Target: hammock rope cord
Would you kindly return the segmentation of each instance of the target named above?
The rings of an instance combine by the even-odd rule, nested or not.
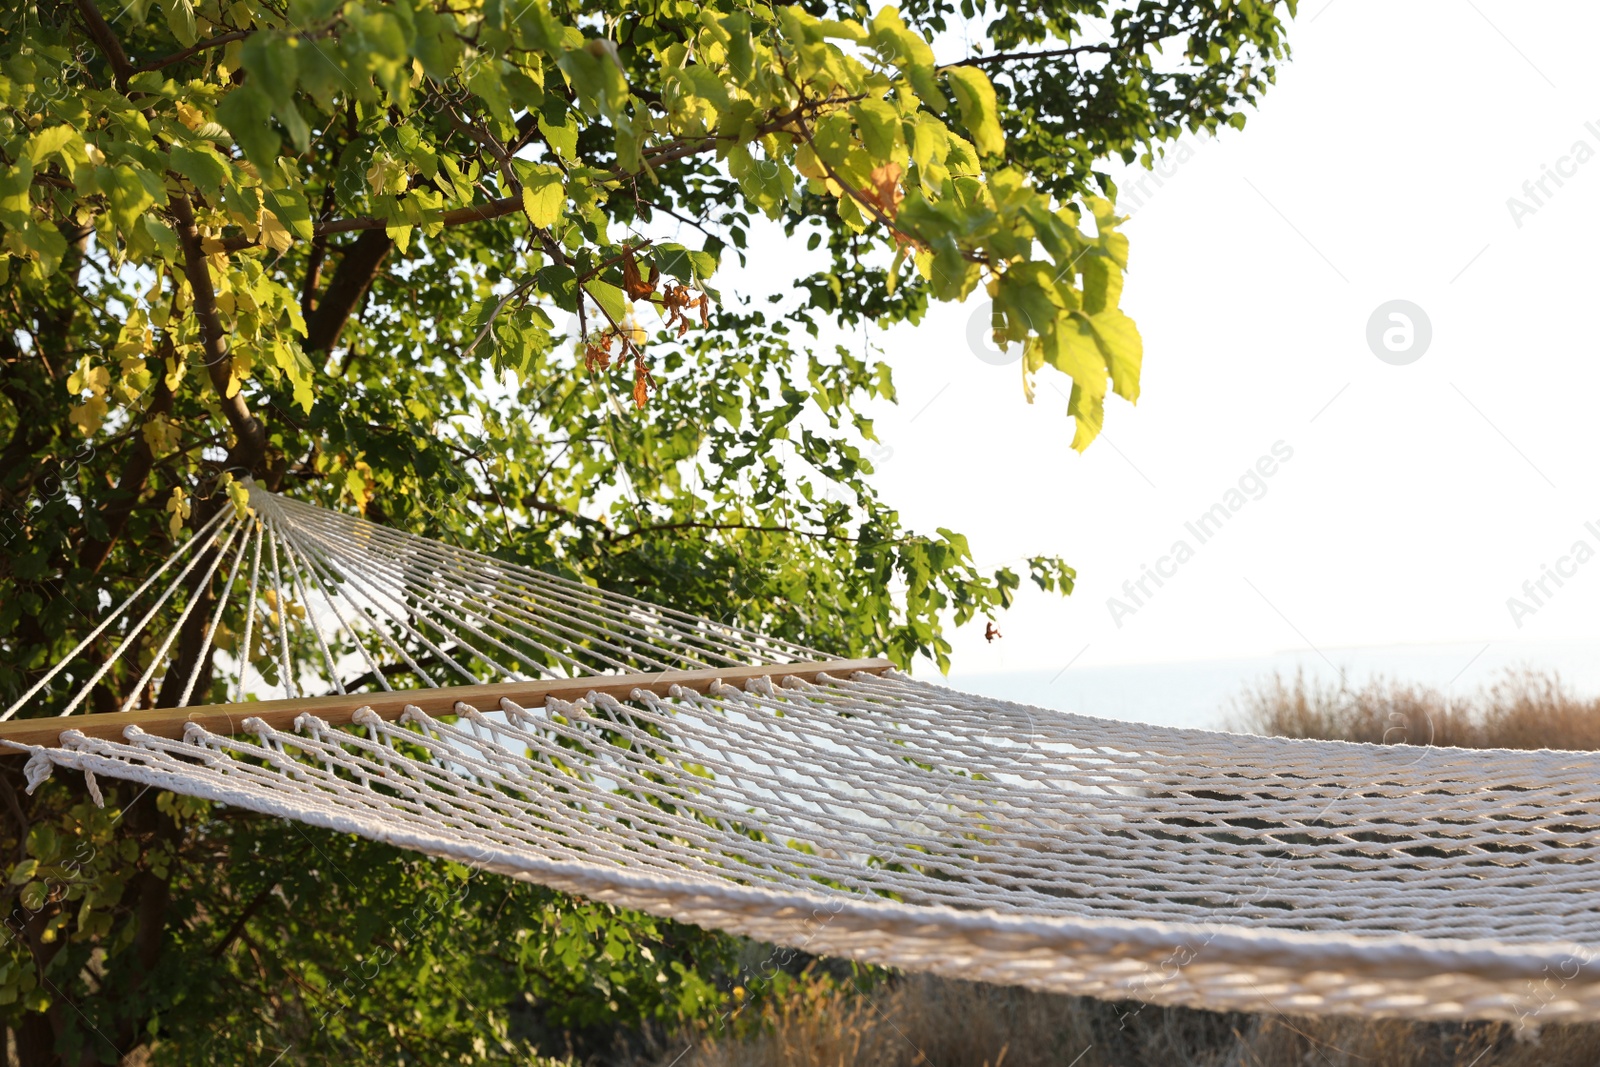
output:
[[[168,640],[192,617],[204,619],[204,643],[240,631],[218,685],[235,700],[227,730],[193,721],[166,737],[133,723],[113,734],[61,725],[57,743],[27,745],[30,788],[64,767],[158,787],[395,845],[635,909],[816,953],[1054,991],[1233,1010],[1558,1022],[1600,1017],[1600,753],[1463,750],[1291,740],[1152,727],[1024,707],[834,660],[815,650],[621,596],[252,489],[253,519],[219,515],[53,670],[117,635],[112,658],[49,690],[73,712],[163,607],[174,619]],[[400,664],[423,683],[576,679],[538,705],[506,696],[476,704],[391,689],[383,664]],[[329,722],[303,694],[359,684],[384,691],[338,697],[351,713]],[[137,625],[135,604],[187,554],[185,563]],[[251,711],[276,707],[275,696],[307,709],[277,726]],[[185,592],[199,574],[222,578],[214,603]],[[3,713],[35,710],[52,673]],[[154,675],[148,665],[124,705],[146,700]],[[704,680],[670,686],[671,670]]]

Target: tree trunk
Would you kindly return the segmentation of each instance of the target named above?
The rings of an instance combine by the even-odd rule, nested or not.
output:
[[[308,333],[304,346],[308,352],[331,352],[347,322],[377,276],[393,242],[383,230],[368,230],[345,249],[324,293],[307,323]]]

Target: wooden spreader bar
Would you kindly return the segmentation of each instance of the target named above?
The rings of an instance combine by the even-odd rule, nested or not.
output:
[[[397,720],[407,706],[415,706],[432,715],[452,714],[458,702],[486,711],[497,709],[502,697],[524,707],[541,707],[547,698],[574,701],[594,692],[625,700],[636,688],[664,696],[673,685],[704,694],[717,681],[737,686],[761,676],[814,680],[823,673],[846,677],[856,672],[881,673],[893,666],[889,660],[874,658],[801,663],[752,665],[694,670],[486,684],[256,702],[0,721],[0,740],[30,745],[56,746],[63,731],[76,730],[89,737],[122,740],[125,727],[136,724],[149,734],[181,739],[186,723],[193,722],[216,734],[240,733],[244,719],[259,718],[276,729],[290,729],[298,715],[308,712],[336,726],[350,723],[356,710],[369,707],[384,720]]]

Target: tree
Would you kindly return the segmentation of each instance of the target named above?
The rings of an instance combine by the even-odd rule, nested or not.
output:
[[[770,7],[742,0],[621,3],[377,0],[137,0],[116,10],[50,0],[10,5],[0,50],[0,319],[0,539],[0,689],[15,695],[82,636],[105,595],[121,597],[246,478],[390,523],[839,651],[947,659],[942,626],[1003,610],[1021,581],[1012,571],[978,572],[960,534],[909,532],[868,482],[876,440],[864,404],[894,397],[889,369],[870,355],[820,343],[823,325],[916,323],[930,301],[989,295],[997,341],[1023,346],[1025,374],[1067,374],[1078,449],[1099,432],[1107,393],[1137,399],[1142,351],[1133,322],[1118,309],[1127,252],[1097,159],[1148,155],[1183,130],[1241,124],[1285,50],[1277,3],[1004,1],[986,25],[987,52],[939,63],[931,40],[976,6],[937,0],[873,11],[846,4]],[[331,1049],[426,1060],[510,1050],[540,1027],[692,1017],[727,1005],[726,940],[416,861],[373,846],[111,786],[103,809],[65,781],[24,797],[18,769],[1,769],[13,912],[0,962],[0,1002],[24,1063],[99,1062],[147,1045],[159,1061],[325,1057]],[[761,292],[720,293],[716,274],[760,226],[825,250],[820,268]],[[1028,569],[1045,590],[1071,591],[1071,568],[1041,556]],[[134,677],[113,671],[95,692],[98,710],[117,706]]]

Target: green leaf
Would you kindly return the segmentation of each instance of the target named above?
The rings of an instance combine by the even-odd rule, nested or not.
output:
[[[528,378],[542,356],[550,351],[553,341],[549,332],[552,324],[546,313],[535,305],[527,305],[515,311],[505,314],[495,326],[497,345],[494,353],[495,365],[502,370],[511,370],[524,380]]]
[[[409,51],[409,31],[410,4],[386,6],[351,4],[345,7],[345,22],[348,32],[342,35],[337,54],[352,66],[359,64],[358,71],[366,73],[394,100],[405,98],[411,74]]]
[[[867,41],[878,61],[903,69],[918,68],[930,68],[935,61],[933,51],[927,40],[909,28],[893,6],[885,6],[880,8],[869,24],[870,34]]]
[[[907,71],[907,76],[916,94],[928,107],[937,112],[945,112],[950,105],[940,90],[934,67],[930,64],[915,66]]]
[[[274,167],[282,138],[271,125],[272,101],[254,82],[248,81],[234,89],[219,103],[216,110],[217,116],[250,161],[264,171]]]
[[[1081,453],[1099,434],[1103,425],[1104,411],[1103,396],[1096,396],[1083,389],[1075,381],[1069,399],[1068,412],[1075,420],[1075,433],[1071,448]]]
[[[310,129],[295,102],[291,101],[280,107],[277,111],[278,118],[286,130],[297,153],[306,153],[310,143]]]
[[[295,402],[307,413],[311,411],[314,400],[312,385],[314,369],[298,343],[275,339],[271,346],[272,355],[277,366],[284,371],[292,383]]]
[[[485,58],[476,63],[467,82],[467,88],[484,103],[490,115],[503,124],[509,124],[512,119],[510,99],[496,62]]]
[[[303,47],[296,37],[285,38],[275,33],[257,32],[245,40],[241,49],[241,57],[245,71],[258,89],[266,95],[274,109],[282,108],[292,100],[297,80],[299,63],[298,56]]]
[[[1046,362],[1071,378],[1076,386],[1086,389],[1089,393],[1103,395],[1106,389],[1107,367],[1095,336],[1085,321],[1078,315],[1060,315],[1053,328],[1044,333],[1043,352]]]
[[[599,280],[591,280],[583,284],[585,290],[604,310],[612,322],[620,324],[627,315],[627,299],[623,290],[618,287]]]
[[[863,143],[867,150],[877,161],[889,161],[902,142],[901,118],[898,112],[889,104],[881,100],[864,100],[853,106],[852,112],[857,122]]]
[[[542,268],[537,273],[539,288],[562,310],[573,313],[577,312],[577,285],[575,273],[567,266],[557,264]]]
[[[1108,309],[1089,317],[1089,321],[1110,371],[1115,392],[1132,403],[1138,400],[1142,360],[1142,341],[1133,320],[1117,309]]]
[[[942,162],[949,149],[949,131],[938,119],[926,113],[919,113],[914,127],[911,148],[912,159],[921,167],[925,168],[936,162]]]
[[[854,142],[852,124],[848,115],[842,112],[835,112],[825,116],[815,124],[811,145],[818,156],[830,165],[837,167],[843,165]]]
[[[302,194],[293,187],[267,190],[265,198],[267,205],[272,212],[287,229],[301,239],[307,241],[312,240],[314,233],[313,223],[309,209]]]
[[[142,221],[144,226],[162,257],[170,262],[178,261],[180,254],[176,232],[154,214],[145,214]]]
[[[556,154],[562,159],[570,161],[577,158],[577,145],[578,129],[577,124],[564,114],[559,115],[561,122],[556,122],[547,117],[548,112],[539,116],[537,122],[538,128]],[[553,96],[547,99],[553,101],[557,99]]]
[[[522,205],[525,214],[534,227],[546,229],[554,225],[561,215],[565,200],[565,190],[560,169],[550,165],[538,165],[526,168],[523,176]]]
[[[1108,308],[1114,308],[1119,302],[1123,284],[1122,269],[1108,257],[1096,255],[1084,257],[1082,264],[1083,290],[1083,309],[1090,314],[1096,314]]]
[[[230,175],[229,165],[207,144],[191,148],[176,144],[169,149],[170,167],[174,172],[187,178],[215,204],[220,203],[223,188]]]
[[[187,47],[196,43],[198,39],[194,9],[192,0],[163,0],[168,27],[180,44]]]
[[[438,82],[445,82],[452,76],[460,59],[462,46],[456,35],[454,19],[447,15],[440,15],[425,6],[415,13],[415,37],[411,51],[422,64],[426,74]]]
[[[1003,154],[1005,147],[1005,138],[1000,125],[998,107],[994,88],[985,74],[973,67],[955,67],[947,70],[946,74],[954,92],[962,114],[963,124],[972,136],[975,147],[981,155],[990,156]]]
[[[155,199],[146,186],[138,170],[126,164],[122,164],[110,169],[111,183],[107,191],[110,203],[110,215],[119,228],[126,231],[138,223],[142,213],[154,203]]]
[[[35,912],[42,909],[49,894],[49,887],[45,882],[33,881],[25,884],[19,894],[19,898],[24,908]]]
[[[309,143],[309,129],[294,100],[302,54],[307,61],[314,61],[311,52],[318,47],[314,42],[305,43],[297,36],[282,36],[276,33],[258,32],[245,40],[241,49],[242,63],[250,81],[270,102],[271,110],[282,122],[297,150],[304,152]]]
[[[1040,589],[1046,592],[1058,592],[1066,596],[1073,591],[1077,575],[1075,570],[1058,557],[1029,557],[1028,562],[1031,578]]]
[[[709,251],[698,251],[690,250],[687,254],[691,269],[693,280],[699,282],[709,279],[716,271],[718,264],[717,258]]]
[[[650,259],[663,274],[685,282],[693,281],[692,269],[688,256],[688,250],[680,244],[669,242],[664,242],[653,246],[649,253]]]
[[[786,163],[774,158],[757,158],[743,145],[735,145],[727,151],[727,163],[729,174],[737,180],[744,195],[770,217],[775,217],[792,196],[794,191],[793,172]],[[840,116],[847,137],[850,127],[848,118]],[[854,201],[842,200],[840,205],[847,206]]]
[[[728,38],[725,45],[729,70],[741,81],[750,78],[754,72],[754,45],[749,16],[743,11],[734,11],[720,19],[720,25]]]
[[[582,48],[565,50],[558,61],[559,67],[569,78],[585,113],[603,115],[609,118],[619,115],[628,95],[628,86],[618,59],[614,42],[597,38],[586,41]]]
[[[300,91],[308,96],[320,107],[327,111],[334,110],[336,95],[348,93],[362,99],[372,96],[370,88],[360,70],[355,71],[355,76],[364,78],[356,83],[348,71],[348,51],[332,41],[319,41],[304,41],[298,60],[297,84]]]
[[[995,299],[996,307],[1005,313],[1008,339],[1020,341],[1030,332],[1045,335],[1062,311],[1060,292],[1052,281],[1049,264],[1040,262],[1018,264],[1000,278]]]
[[[47,161],[50,157],[59,153],[70,143],[76,140],[81,140],[77,131],[70,126],[63,125],[42,128],[29,135],[26,142],[25,153],[37,166]]]

